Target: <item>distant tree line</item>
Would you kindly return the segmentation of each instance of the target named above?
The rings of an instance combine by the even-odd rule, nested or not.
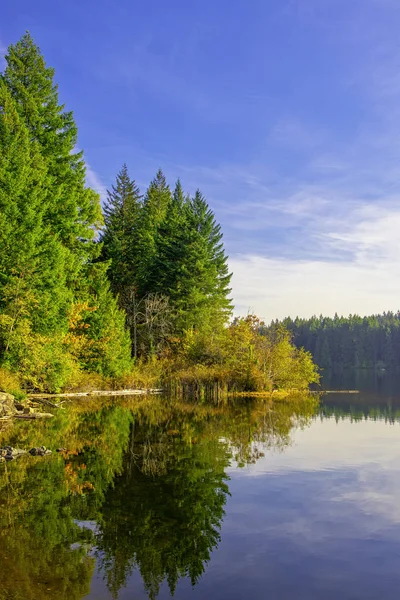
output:
[[[386,312],[386,313],[364,317],[353,315],[346,317],[336,315],[332,318],[322,316],[303,319],[298,317],[294,319],[286,318],[282,323],[291,334],[294,344],[299,348],[303,347],[312,354],[314,361],[322,368],[328,370],[342,370],[347,368],[364,369],[392,369],[400,367],[400,312]],[[269,329],[276,327],[278,322],[273,322]]]

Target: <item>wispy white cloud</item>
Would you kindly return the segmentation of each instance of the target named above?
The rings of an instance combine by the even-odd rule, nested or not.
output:
[[[400,216],[400,79],[398,72],[397,20],[390,22],[391,12],[400,10],[398,0],[326,0],[287,0],[273,18],[291,19],[315,36],[321,50],[321,63],[330,56],[334,71],[322,83],[316,74],[323,76],[320,62],[304,72],[304,89],[290,101],[282,96],[282,108],[276,104],[269,114],[267,109],[255,111],[259,126],[252,148],[241,150],[239,134],[236,149],[223,160],[211,151],[207,157],[189,153],[183,164],[172,152],[166,156],[157,156],[151,150],[145,157],[143,148],[127,152],[126,160],[138,169],[131,175],[146,183],[161,164],[170,181],[180,177],[185,188],[192,193],[199,186],[222,224],[233,273],[233,293],[237,309],[244,314],[250,308],[267,318],[325,313],[367,313],[398,308],[400,273],[398,269]],[[211,86],[212,80],[196,75],[196,39],[189,48],[190,60],[186,61],[183,40],[169,45],[143,34],[135,44],[128,61],[116,61],[110,75],[130,86],[133,95],[138,87],[180,107],[184,104],[197,114],[230,122],[232,130],[241,123],[235,112],[238,107],[220,86]],[[237,93],[253,103],[274,101],[274,89],[261,85],[258,79]],[[104,196],[104,186],[97,175],[88,171],[88,181]],[[102,65],[103,76],[109,77],[111,72]]]
[[[86,179],[87,185],[96,191],[100,196],[101,201],[104,202],[107,196],[107,189],[98,174],[86,163]]]
[[[315,212],[314,217],[304,224],[304,235],[307,241],[308,256],[302,255],[303,246],[296,240],[291,240],[291,248],[299,252],[299,256],[285,256],[285,247],[266,254],[234,254],[230,260],[230,267],[233,272],[233,295],[238,313],[246,314],[250,309],[268,320],[288,316],[309,316],[322,313],[332,315],[336,312],[347,315],[351,313],[370,314],[400,308],[400,266],[398,258],[400,254],[400,207],[399,196],[381,199],[381,203],[353,202],[336,209],[333,201],[322,202],[319,208],[311,206],[311,212]],[[294,219],[302,218],[302,211],[294,212],[288,216]]]
[[[322,496],[321,501],[326,510],[326,501],[332,510],[336,510],[345,503],[356,508],[358,512],[379,518],[380,523],[375,523],[374,519],[370,519],[371,528],[382,526],[382,518],[385,523],[400,524],[400,509],[397,501],[398,491],[398,466],[397,455],[399,424],[388,425],[385,421],[366,421],[355,423],[346,418],[340,424],[343,443],[338,446],[337,425],[335,419],[314,420],[312,426],[302,431],[291,430],[294,443],[291,447],[286,448],[284,453],[272,453],[266,448],[265,455],[257,463],[239,472],[232,470],[233,477],[256,477],[263,476],[267,473],[282,477],[290,473],[292,477],[299,472],[303,477],[306,472],[321,473],[331,472],[329,478],[324,477],[324,481],[334,481],[334,485],[321,488],[321,495],[327,494],[326,500]],[[341,474],[335,482],[335,474]],[[364,443],[368,434],[368,445]],[[344,472],[351,477],[343,477]]]
[[[236,309],[242,315],[252,310],[267,320],[289,316],[309,316],[322,313],[332,316],[336,311],[340,314],[370,314],[400,308],[400,269],[396,258],[392,256],[390,260],[384,260],[380,257],[372,261],[363,256],[352,262],[325,260],[304,260],[269,258],[258,256],[239,255],[231,258],[229,264],[234,274],[232,283]]]
[[[226,164],[212,168],[193,168],[193,175],[210,200],[226,230],[226,241],[231,255],[230,266],[234,273],[233,292],[237,310],[244,315],[250,308],[267,319],[292,315],[369,313],[400,309],[400,237],[400,109],[400,79],[397,73],[397,53],[391,62],[385,61],[385,52],[375,59],[373,83],[366,74],[360,83],[363,101],[369,109],[352,134],[341,140],[332,132],[294,120],[278,123],[268,140],[263,157],[256,163],[245,165]],[[301,170],[291,172],[274,161],[274,149],[283,146],[291,150],[301,148],[304,161]],[[190,179],[190,169],[186,169],[186,179]]]

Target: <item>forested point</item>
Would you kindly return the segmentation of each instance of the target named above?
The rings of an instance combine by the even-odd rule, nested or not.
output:
[[[274,321],[267,330],[270,334],[277,327],[283,327],[290,332],[293,341],[297,347],[304,348],[311,353],[315,362],[323,369],[335,371],[340,371],[348,368],[357,369],[398,369],[400,365],[400,313],[386,312],[386,313],[364,317],[353,315],[346,317],[336,315],[332,318],[314,316],[309,319],[298,318],[294,319],[286,318],[282,322]]]
[[[140,190],[123,164],[102,210],[99,195],[87,186],[84,155],[77,148],[78,130],[72,113],[60,104],[53,69],[49,67],[28,32],[6,51],[4,72],[0,76],[0,389],[18,393],[22,390],[56,391],[108,387],[152,386],[161,384],[175,394],[186,393],[200,397],[222,392],[269,391],[276,389],[306,389],[310,383],[318,381],[318,373],[309,353],[292,345],[289,332],[280,326],[268,335],[257,317],[232,318],[231,281],[221,228],[200,189],[192,196],[185,192],[179,180],[171,188],[162,171],[158,171],[146,190]]]

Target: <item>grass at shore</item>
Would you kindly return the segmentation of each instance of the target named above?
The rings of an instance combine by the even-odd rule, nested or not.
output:
[[[207,400],[227,398],[262,398],[274,400],[284,400],[298,393],[308,393],[307,387],[292,389],[261,389],[258,381],[247,382],[237,377],[229,370],[201,365],[187,369],[176,369],[176,365],[170,360],[155,360],[146,362],[138,361],[129,373],[119,378],[105,377],[97,373],[90,373],[83,371],[75,373],[73,378],[60,391],[66,393],[77,393],[108,390],[112,391],[132,389],[147,389],[163,388],[168,395],[179,397],[191,397],[197,400]],[[46,392],[47,390],[24,389],[22,378],[3,367],[0,371],[0,390],[13,394],[17,399],[22,399],[32,392]]]

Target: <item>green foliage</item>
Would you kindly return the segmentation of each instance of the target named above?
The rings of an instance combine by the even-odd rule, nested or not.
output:
[[[199,189],[192,198],[184,194],[179,180],[172,194],[164,174],[159,169],[143,197],[124,164],[110,192],[105,207],[105,226],[98,241],[96,234],[103,222],[98,194],[86,186],[83,153],[76,151],[77,129],[72,113],[60,104],[53,71],[27,32],[6,54],[6,69],[0,78],[0,290],[0,364],[18,373],[25,388],[57,391],[79,380],[84,372],[94,373],[108,380],[125,379],[132,366],[131,357],[152,363],[160,359],[160,378],[181,372],[183,379],[207,380],[207,385],[221,384],[229,390],[267,390],[284,387],[302,389],[317,377],[308,353],[296,350],[285,336],[276,342],[260,334],[259,327],[247,320],[238,320],[227,328],[232,309],[229,268],[223,244],[221,227]]]
[[[102,247],[102,259],[109,262],[108,276],[115,294],[120,294],[127,288],[135,284],[137,276],[137,242],[136,235],[139,219],[139,213],[141,206],[141,198],[139,190],[134,181],[129,178],[127,167],[125,163],[116,178],[116,185],[112,185],[112,190],[107,192],[107,199],[104,210],[105,227],[101,237]]]
[[[357,315],[351,315],[347,318],[336,315],[332,318],[320,316],[309,319],[303,319],[297,318],[293,320],[288,318],[283,321],[284,326],[292,333],[293,340],[297,347],[303,347],[311,353],[316,363],[326,370],[340,371],[347,368],[364,369],[376,368],[374,369],[396,368],[400,367],[400,313],[394,313],[388,312],[381,315],[374,315],[367,317],[361,317]],[[270,325],[271,330],[276,326],[276,322]]]
[[[188,332],[176,350],[176,359],[165,379],[168,385],[177,392],[196,396],[217,397],[223,393],[236,392],[271,392],[275,390],[306,390],[311,383],[317,383],[319,379],[318,371],[312,360],[310,353],[296,347],[291,343],[289,333],[282,327],[271,335],[265,335],[264,324],[253,314],[245,318],[237,319],[227,328],[205,333]]]
[[[110,260],[109,276],[113,291],[119,294],[119,304],[126,311],[133,344],[133,355],[159,355],[165,347],[165,332],[181,335],[191,329],[204,331],[212,327],[221,327],[227,322],[232,310],[229,284],[231,276],[223,246],[221,228],[199,190],[193,199],[184,194],[179,180],[172,195],[163,173],[159,170],[150,185],[141,203],[139,192],[125,165],[118,175],[116,184],[108,194],[108,200],[105,210],[106,226],[102,235],[103,257]],[[148,308],[151,304],[153,314],[155,306],[159,307],[162,333],[154,337],[148,335]],[[168,306],[162,299],[168,298]]]
[[[15,396],[19,400],[23,399],[27,396],[21,389],[21,381],[19,377],[14,373],[3,367],[0,367],[0,390],[6,392],[10,393]]]
[[[18,115],[16,105],[4,83],[0,82],[0,181],[0,247],[6,251],[0,253],[0,361],[13,369],[20,369],[25,384],[41,388],[58,389],[69,371],[69,366],[62,349],[61,338],[67,327],[66,310],[71,297],[66,285],[64,248],[45,221],[46,209],[48,205],[49,181],[46,165],[40,154],[38,144],[30,140],[28,129]]]
[[[221,229],[207,203],[198,190],[193,199],[183,197],[179,181],[166,218],[159,230],[156,239],[156,253],[150,277],[153,291],[168,295],[175,312],[175,328],[178,333],[191,329],[200,330],[212,323],[214,327],[225,324],[232,310],[231,302],[228,298],[230,291],[229,284],[231,277],[228,269],[227,260],[223,247]]]
[[[102,219],[98,194],[85,186],[85,164],[81,152],[75,152],[77,140],[77,129],[72,112],[64,110],[64,106],[59,104],[57,86],[54,82],[54,69],[47,67],[39,48],[35,44],[28,32],[16,44],[9,47],[5,58],[7,65],[2,78],[14,100],[19,114],[28,129],[30,140],[35,142],[39,147],[51,181],[51,189],[45,219],[54,233],[58,235],[63,244],[69,251],[68,261],[69,275],[72,280],[77,277],[84,261],[93,256],[97,251],[94,241],[95,229],[101,225]]]
[[[167,214],[172,198],[171,192],[168,185],[164,174],[160,169],[150,184],[145,195],[138,225],[136,233],[137,237],[137,273],[135,283],[139,297],[144,297],[147,293],[155,291],[150,285],[149,276],[155,260],[157,256],[157,247],[156,242],[159,229],[166,218]]]
[[[56,330],[60,331],[65,325],[65,310],[69,297],[65,289],[65,254],[63,248],[44,221],[49,191],[49,179],[46,166],[40,154],[38,145],[31,141],[28,130],[18,115],[15,103],[5,85],[0,82],[0,172],[0,245],[2,249],[0,257],[0,303],[2,318],[3,345],[8,346],[4,337],[11,336],[14,328],[21,320],[29,318],[35,331],[45,333]]]
[[[43,391],[59,392],[75,372],[76,366],[70,354],[66,351],[64,343],[64,336],[54,335],[50,337],[34,333],[31,329],[27,320],[14,328],[13,333],[4,361],[5,366],[13,370],[18,366],[18,373],[25,389],[31,389]]]
[[[79,358],[81,366],[87,370],[99,373],[107,377],[119,377],[128,372],[132,366],[130,357],[131,351],[131,343],[129,333],[125,328],[125,314],[118,306],[117,299],[113,296],[105,271],[105,265],[99,264],[91,269],[87,282],[89,287],[88,306],[81,323],[83,326],[80,330],[87,341],[86,350]]]
[[[57,391],[76,373],[78,366],[73,359],[77,344],[67,345],[72,338],[69,328],[69,316],[85,289],[88,306],[95,307],[102,320],[96,319],[82,332],[87,338],[86,348],[91,347],[92,355],[83,366],[115,377],[130,369],[129,341],[125,329],[125,320],[110,291],[105,272],[106,266],[92,265],[101,247],[95,242],[95,232],[103,222],[98,195],[85,185],[85,165],[81,153],[75,152],[77,131],[72,114],[59,105],[57,86],[53,83],[54,71],[48,67],[28,32],[16,45],[10,46],[6,59],[7,66],[0,80],[0,248],[0,363],[20,372],[24,385],[30,388]]]
[[[226,500],[229,493],[227,468],[232,461],[242,465],[254,462],[263,455],[263,449],[271,447],[282,450],[289,445],[292,427],[306,427],[317,410],[316,401],[298,398],[272,407],[266,402],[248,401],[218,407],[168,401],[164,398],[115,399],[103,399],[66,404],[51,420],[34,423],[15,422],[7,432],[0,431],[0,447],[6,443],[27,448],[43,444],[52,449],[62,446],[67,450],[47,457],[23,457],[9,464],[0,464],[0,559],[4,567],[0,571],[0,600],[77,600],[88,594],[95,566],[93,556],[96,551],[100,571],[113,598],[117,598],[133,571],[139,571],[149,597],[155,599],[164,580],[173,593],[180,578],[188,577],[194,586],[204,572],[212,552],[218,545]],[[85,521],[96,522],[96,531],[80,526]]]

